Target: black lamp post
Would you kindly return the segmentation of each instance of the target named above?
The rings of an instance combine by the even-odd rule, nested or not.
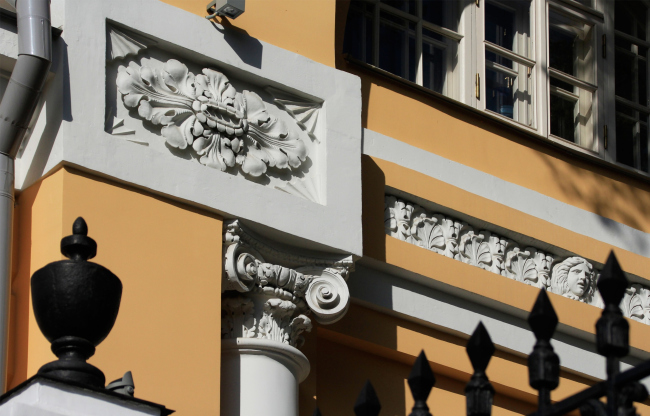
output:
[[[34,314],[40,329],[51,345],[52,350],[58,359],[41,367],[37,373],[52,377],[100,388],[104,387],[105,377],[101,370],[85,361],[94,354],[96,348],[109,334],[115,322],[119,309],[122,291],[121,281],[111,272],[101,265],[86,261],[96,256],[97,244],[93,239],[87,236],[88,228],[83,218],[79,217],[73,224],[73,235],[65,237],[61,240],[61,252],[70,260],[63,260],[51,263],[35,272],[31,279],[31,286]]]

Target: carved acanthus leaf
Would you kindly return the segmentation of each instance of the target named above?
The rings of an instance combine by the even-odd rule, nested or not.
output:
[[[436,245],[440,253],[450,258],[459,259],[458,249],[460,232],[466,224],[456,221],[452,218],[444,217],[439,214],[434,214],[433,217],[437,219],[437,221],[441,228],[444,240],[444,247],[440,248]]]
[[[432,249],[435,247],[444,247],[444,239],[441,228],[437,223],[437,219],[424,216],[424,214],[421,214],[413,220],[413,224],[411,228],[411,234],[416,244],[421,247]]]
[[[276,104],[280,107],[284,109],[295,119],[299,126],[306,130],[311,137],[316,138],[314,134],[320,110],[323,105],[319,102],[313,102],[271,87],[265,89],[272,95]]]
[[[319,204],[323,203],[319,190],[314,181],[313,177],[306,178],[297,178],[282,185],[276,186],[275,188],[291,195],[297,196]]]
[[[275,297],[269,296],[254,300],[239,295],[222,298],[222,338],[226,339],[235,338],[255,338],[271,340],[291,345],[300,348],[305,341],[301,334],[305,331],[309,332],[312,327],[311,320],[304,314],[305,310],[304,305],[297,304],[283,297]]]
[[[537,282],[537,272],[535,262],[531,257],[531,252],[528,248],[525,250],[521,250],[520,248],[513,244],[511,250],[507,253],[505,267],[507,277],[527,284],[535,286]]]
[[[470,229],[465,232],[461,238],[459,248],[460,258],[464,263],[480,267],[489,271],[492,261],[489,245],[484,241],[486,237],[482,234],[475,234],[473,230]]]
[[[193,75],[182,62],[173,59],[166,62],[161,71],[131,62],[128,67],[120,66],[118,70],[117,85],[126,108],[137,108],[139,116],[156,126],[160,126],[162,135],[169,146],[193,153],[203,165],[225,171],[237,165],[246,176],[258,177],[266,173],[268,168],[289,169],[300,167],[307,157],[307,149],[295,128],[291,129],[281,120],[269,114],[263,101],[256,93],[249,91],[237,92],[224,74],[206,67],[200,75]]]
[[[142,50],[157,43],[153,40],[146,37],[129,32],[122,29],[119,29],[112,25],[108,25],[108,49],[110,53],[110,60],[118,60],[130,55],[137,55]]]
[[[489,270],[497,274],[505,275],[505,262],[504,258],[506,250],[508,244],[506,240],[499,236],[484,230],[480,232],[486,237],[490,252],[492,261]]]

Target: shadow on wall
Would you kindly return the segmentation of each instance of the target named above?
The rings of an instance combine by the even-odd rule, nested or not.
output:
[[[263,46],[260,41],[250,36],[247,31],[234,26],[227,18],[221,18],[220,25],[210,21],[215,29],[224,35],[224,39],[230,46],[233,50],[245,64],[261,69],[262,65]]]
[[[604,171],[580,160],[569,157],[555,157],[551,154],[539,153],[539,157],[546,166],[551,175],[553,180],[559,187],[570,203],[585,205],[593,212],[599,215],[601,224],[613,234],[620,234],[621,230],[617,222],[623,223],[629,226],[645,232],[650,232],[650,225],[647,221],[650,217],[650,186],[637,179],[630,178],[620,173]],[[647,250],[647,242],[639,238],[633,244],[641,250]],[[555,159],[563,159],[568,163],[558,164]],[[603,180],[604,177],[610,180]]]
[[[317,403],[323,415],[342,415],[350,416],[354,415],[354,404],[367,379],[371,381],[379,397],[382,406],[381,415],[400,415],[409,414],[406,410],[405,389],[405,380],[408,375],[409,367],[399,362],[360,350],[319,338],[318,355],[316,359],[318,367],[318,378]]]
[[[312,336],[310,341],[318,341],[317,357],[309,356],[313,367],[318,366],[317,394],[311,405],[318,405],[323,415],[353,415],[354,404],[366,380],[370,380],[376,391],[382,406],[381,415],[409,415],[414,402],[406,381],[416,356],[399,351],[397,346],[400,333],[408,332],[417,333],[431,339],[437,339],[452,345],[451,349],[464,350],[466,341],[461,338],[364,308],[353,304],[345,319],[331,326],[317,326],[317,337]],[[458,359],[456,354],[446,355],[431,355],[434,360],[431,364],[436,377],[436,385],[428,401],[432,414],[462,414],[465,407],[464,388],[471,374],[459,371],[447,365],[446,361]],[[493,382],[498,393],[495,398],[495,406],[526,415],[534,410],[535,395],[518,392],[506,391],[511,389]],[[515,362],[525,368],[527,359],[509,354],[496,353],[507,360]],[[309,416],[308,409],[301,406],[301,416]],[[402,346],[410,341],[401,339]],[[513,393],[521,397],[513,397]],[[426,347],[422,345],[415,349]]]
[[[44,94],[45,100],[45,118],[46,124],[40,137],[28,137],[21,145],[19,156],[31,140],[38,139],[34,155],[24,179],[24,184],[32,184],[42,177],[45,172],[45,168],[63,120],[71,123],[73,119],[71,111],[70,76],[67,46],[63,38],[59,38],[53,44],[55,56],[52,69],[55,73],[54,77],[47,84]],[[40,115],[40,109],[35,114],[36,118]]]
[[[364,255],[372,257],[377,260],[385,261],[386,257],[384,222],[384,215],[385,175],[379,166],[368,155],[362,155],[362,205],[363,251]]]

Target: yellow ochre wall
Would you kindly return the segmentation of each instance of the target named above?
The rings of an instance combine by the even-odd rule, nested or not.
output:
[[[246,0],[245,12],[235,20],[216,18],[216,22],[221,22],[225,27],[293,52],[329,66],[335,67],[335,18],[336,0]],[[206,16],[206,6],[210,0],[160,0],[166,3],[201,16]]]
[[[590,162],[493,121],[368,70],[347,63],[341,56],[348,0],[246,0],[246,13],[232,21],[223,21],[224,26],[330,66],[358,75],[361,79],[362,123],[364,127],[574,206],[606,217],[646,232],[650,232],[650,182],[624,173],[605,164]],[[410,367],[421,347],[427,352],[440,381],[429,402],[433,413],[461,415],[464,411],[463,387],[471,371],[464,350],[465,339],[411,323],[354,304],[344,319],[333,326],[317,326],[308,337],[303,350],[312,364],[311,375],[300,387],[300,415],[309,416],[317,402],[325,416],[333,414],[351,414],[354,400],[366,379],[371,378],[384,404],[383,416],[409,414],[411,402],[404,383]],[[363,156],[363,210],[364,255],[461,289],[476,292],[522,311],[529,310],[537,294],[536,289],[466,265],[386,236],[383,227],[383,201],[386,187],[398,189],[488,222],[563,248],[584,257],[603,262],[611,248],[604,243],[580,235],[386,161]],[[528,385],[524,359],[500,350],[488,370],[497,390],[494,415],[525,414],[533,409],[534,397]],[[587,333],[594,333],[593,325],[599,314],[596,308],[551,294],[561,322]],[[645,278],[650,278],[650,259],[617,248],[616,253],[624,269]],[[562,384],[552,397],[556,400],[576,391],[593,381],[563,372]],[[650,352],[650,327],[630,320],[632,346]],[[206,0],[161,0],[166,3],[203,16]],[[640,414],[649,414],[647,405],[639,405]]]
[[[120,377],[125,370],[133,370],[137,396],[176,409],[179,415],[219,414],[221,219],[203,212],[68,169],[62,169],[23,192],[17,199],[12,309],[10,388],[31,375],[44,363],[54,358],[34,322],[29,297],[28,276],[47,263],[60,258],[59,238],[69,234],[73,220],[80,214],[89,222],[90,235],[99,242],[97,262],[113,270],[125,283],[122,307],[115,328],[90,361],[105,371],[108,381]],[[609,167],[587,162],[422,92],[415,91],[372,72],[347,64],[341,57],[347,2],[331,0],[246,0],[246,12],[236,20],[222,22],[225,27],[362,77],[362,126],[577,207],[650,232],[650,187],[647,180],[638,180]],[[412,403],[404,381],[419,350],[425,348],[439,381],[429,401],[433,414],[464,415],[463,387],[472,371],[464,351],[465,339],[403,320],[354,304],[344,319],[333,326],[315,326],[303,348],[313,367],[310,376],[300,387],[300,415],[309,416],[317,403],[325,415],[352,414],[353,403],[365,380],[371,378],[385,407],[381,415],[408,415]],[[385,236],[383,227],[383,195],[387,185],[503,227],[557,245],[588,258],[603,261],[609,249],[601,243],[549,224],[385,161],[363,157],[364,255],[400,268],[404,268],[464,290],[476,291],[520,310],[529,310],[537,290]],[[487,369],[497,391],[494,416],[529,413],[533,408],[534,397],[526,379],[525,359],[500,350]],[[561,322],[591,334],[598,309],[551,294]],[[649,259],[617,249],[623,268],[633,273],[650,279]],[[558,399],[593,382],[565,372],[553,399]],[[631,321],[631,345],[650,352],[650,327]],[[162,0],[167,4],[204,16],[206,0]],[[639,413],[649,415],[648,406],[639,405]]]
[[[98,242],[98,254],[94,261],[107,267],[122,280],[123,292],[120,311],[111,335],[97,348],[96,355],[89,360],[104,372],[108,382],[121,377],[128,370],[133,372],[137,397],[159,403],[176,410],[178,415],[217,415],[219,411],[220,383],[220,325],[222,221],[219,217],[127,187],[70,169],[63,168],[19,194],[17,199],[14,232],[16,246],[13,265],[11,332],[10,338],[9,389],[36,373],[40,366],[56,358],[49,350],[49,344],[41,334],[34,319],[29,292],[29,279],[32,273],[46,264],[63,258],[59,251],[60,238],[70,234],[73,221],[80,215],[88,222],[89,235]]]

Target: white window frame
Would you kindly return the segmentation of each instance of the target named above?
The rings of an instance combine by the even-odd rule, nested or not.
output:
[[[538,89],[536,83],[536,69],[538,65],[536,58],[538,54],[535,47],[534,36],[536,28],[534,0],[531,0],[530,5],[528,22],[525,22],[522,16],[518,14],[516,24],[519,29],[527,23],[529,36],[524,47],[527,51],[522,52],[520,43],[522,36],[518,35],[516,41],[516,51],[511,51],[498,45],[493,44],[485,39],[485,6],[489,1],[499,7],[512,9],[498,0],[481,0],[477,7],[477,19],[475,25],[477,29],[474,42],[476,46],[476,66],[475,70],[480,76],[480,96],[475,101],[476,107],[490,114],[503,120],[504,122],[535,131],[537,124],[536,108],[540,108],[536,98]],[[523,89],[524,84],[528,84],[528,91],[533,98],[529,109],[520,103],[516,104],[512,112],[518,116],[520,111],[526,111],[525,121],[518,121],[487,109],[487,90],[486,61],[485,57],[486,51],[494,52],[513,61],[517,66],[517,70],[511,70],[513,75],[517,77],[518,89]]]
[[[615,59],[614,3],[610,0],[530,0],[528,49],[527,56],[520,52],[514,52],[489,43],[485,38],[485,4],[489,1],[497,3],[504,0],[463,0],[459,8],[458,33],[422,20],[422,3],[418,1],[418,16],[414,16],[375,0],[365,0],[375,4],[375,25],[374,66],[378,67],[379,51],[379,19],[380,9],[415,22],[417,27],[416,50],[418,64],[415,84],[423,87],[422,40],[422,29],[425,28],[458,41],[458,63],[452,76],[447,76],[447,87],[446,96],[483,112],[490,117],[535,135],[543,137],[579,152],[600,158],[627,169],[632,169],[647,176],[650,172],[644,172],[616,162]],[[577,77],[566,76],[549,67],[549,20],[551,8],[592,26],[592,42],[594,53],[593,76],[589,82]],[[519,68],[530,68],[530,75],[527,81],[532,100],[527,122],[521,122],[486,109],[486,50],[498,51],[498,54],[516,62]],[[590,134],[583,136],[580,145],[551,134],[550,99],[552,88],[550,84],[551,74],[583,90],[593,92]],[[520,83],[529,75],[520,70],[516,71]],[[650,59],[648,65],[648,98],[650,101]],[[568,98],[577,99],[576,93],[559,92]],[[650,21],[646,39],[650,45]],[[644,0],[650,5],[650,0]]]

